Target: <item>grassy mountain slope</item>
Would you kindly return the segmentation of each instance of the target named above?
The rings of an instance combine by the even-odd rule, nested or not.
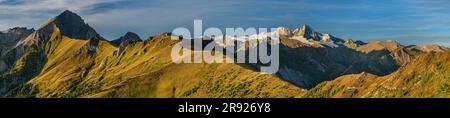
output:
[[[234,64],[175,64],[171,62],[170,54],[173,45],[178,42],[170,39],[168,35],[160,35],[146,41],[133,43],[126,47],[124,53],[119,53],[118,48],[103,40],[97,40],[98,42],[93,44],[93,40],[88,40],[72,39],[61,34],[57,27],[43,48],[45,50],[46,62],[37,76],[26,82],[20,84],[15,88],[8,92],[4,97],[295,97],[303,92],[301,89],[273,75],[264,75],[240,65]],[[20,62],[14,67],[21,67]]]
[[[383,97],[414,97],[412,98],[421,97],[450,97],[450,51],[444,51],[446,52],[434,53],[428,53],[420,55],[419,57],[412,62],[405,65],[395,72],[386,76],[379,77],[368,73],[354,74],[340,77],[333,81],[324,82],[307,92],[303,97],[372,97],[376,98]]]

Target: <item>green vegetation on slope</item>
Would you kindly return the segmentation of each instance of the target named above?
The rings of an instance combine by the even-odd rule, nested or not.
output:
[[[160,35],[146,41],[133,43],[126,47],[122,53],[118,53],[118,49],[105,40],[92,40],[72,39],[61,34],[57,28],[53,32],[50,38],[42,47],[44,54],[39,54],[39,56],[45,56],[46,60],[41,68],[42,70],[31,76],[31,79],[21,82],[4,97],[73,97],[215,97],[295,97],[302,94],[303,90],[273,75],[267,75],[261,74],[238,64],[175,64],[171,62],[170,54],[173,45],[179,42],[170,39],[168,35]],[[17,63],[15,67],[20,68],[25,65],[34,63],[24,62],[22,63]],[[31,67],[24,70],[33,71]],[[28,51],[23,58],[27,58]],[[33,57],[39,57],[35,55]]]
[[[381,77],[366,73],[342,76],[333,81],[324,82],[307,92],[303,97],[311,97],[315,98],[330,97],[357,97],[390,98],[394,97],[396,98],[400,97],[402,98],[406,97],[410,98],[425,97],[450,97],[450,50],[445,52],[437,53],[429,53],[421,55],[414,61],[402,67],[395,72],[389,75]]]

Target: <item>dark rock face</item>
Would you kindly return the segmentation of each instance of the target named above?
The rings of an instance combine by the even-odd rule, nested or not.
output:
[[[9,47],[15,45],[17,42],[18,41],[25,38],[33,32],[34,32],[34,29],[29,29],[22,27],[14,27],[16,28],[12,28],[5,31],[1,31],[0,34],[0,47]]]
[[[314,31],[314,29],[310,26],[305,24],[301,27],[297,28],[292,31],[293,36],[298,36],[317,41],[335,42],[343,42],[345,41],[341,39],[333,36],[327,33],[321,33]]]
[[[127,32],[126,34],[118,39],[111,41],[112,44],[116,46],[122,46],[120,45],[124,46],[128,45],[130,43],[135,42],[142,41],[140,37],[136,34],[132,32]]]
[[[48,27],[53,25],[54,24],[58,28],[59,28],[62,34],[71,38],[78,39],[103,39],[94,29],[84,22],[84,20],[78,15],[70,11],[67,10],[62,13],[51,20],[48,22],[50,23],[43,27]]]
[[[142,41],[140,37],[136,34],[132,32],[127,32],[126,34],[118,39],[111,41],[111,45],[112,44],[118,47],[119,47],[119,55],[128,45],[133,43]]]
[[[1,31],[0,34],[0,55],[3,55],[17,44],[17,42],[23,39],[24,39],[33,32],[34,32],[34,29],[29,29],[21,27],[15,27],[17,28],[12,28],[5,31]],[[0,66],[0,71],[3,70]]]
[[[53,32],[58,30],[64,36],[66,36],[73,39],[88,40],[106,40],[98,34],[94,29],[84,22],[84,20],[78,15],[70,11],[67,10],[65,11],[59,15],[52,18],[42,25],[39,29],[35,31],[26,38],[18,42],[17,45],[18,47],[25,48],[32,45],[41,45],[46,43],[51,36]]]

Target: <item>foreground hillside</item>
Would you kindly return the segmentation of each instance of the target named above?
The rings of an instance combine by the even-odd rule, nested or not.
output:
[[[435,53],[429,53],[421,55],[412,62],[400,68],[400,69],[389,75],[380,77],[369,73],[353,74],[340,77],[333,81],[324,82],[307,92],[304,97],[364,97],[377,98],[384,97],[382,98],[401,97],[401,98],[408,97],[450,97],[450,50],[445,52]]]
[[[56,45],[52,48],[46,48],[51,52],[47,54],[48,59],[41,72],[35,77],[6,95],[12,97],[293,97],[301,93],[301,89],[272,75],[264,75],[234,64],[173,64],[170,60],[170,53],[172,46],[177,41],[171,41],[170,37],[162,35],[154,38],[148,41],[135,43],[125,49],[123,53],[117,55],[118,49],[114,47],[105,41],[100,41],[95,53],[90,53],[82,46],[87,44],[88,40],[81,40],[71,39],[66,37],[50,39],[50,45]]]
[[[234,64],[173,64],[170,55],[172,48],[178,41],[171,40],[170,36],[166,34],[156,36],[144,41],[136,40],[131,40],[127,38],[137,38],[130,33],[120,39],[115,43],[103,39],[78,16],[70,11],[66,12],[52,19],[39,29],[26,38],[18,42],[17,46],[3,55],[0,61],[4,62],[5,71],[0,79],[0,97],[37,97],[41,98],[52,97],[175,97],[294,97],[301,94],[303,90],[273,75],[263,75],[246,66]]]

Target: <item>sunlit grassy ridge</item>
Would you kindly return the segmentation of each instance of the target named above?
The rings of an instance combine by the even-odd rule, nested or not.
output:
[[[49,40],[43,46],[45,58],[43,66],[38,75],[30,76],[32,79],[20,85],[8,93],[7,97],[295,97],[302,94],[303,90],[285,81],[274,75],[267,75],[256,72],[242,65],[234,64],[208,64],[204,63],[194,64],[176,64],[171,61],[170,54],[172,48],[178,41],[173,40],[167,35],[159,35],[143,42],[137,42],[127,46],[123,52],[119,54],[119,49],[105,40],[92,40],[72,39],[61,34],[57,27],[53,32]],[[26,68],[28,63],[22,61],[18,61],[14,68]],[[29,56],[23,56],[24,59]]]
[[[373,97],[377,98],[382,97],[415,97],[450,97],[450,50],[445,52],[437,53],[429,53],[421,55],[414,61],[402,67],[392,74],[386,76],[380,77],[367,73],[349,75],[340,77],[335,80],[322,83],[307,92],[303,97]]]

